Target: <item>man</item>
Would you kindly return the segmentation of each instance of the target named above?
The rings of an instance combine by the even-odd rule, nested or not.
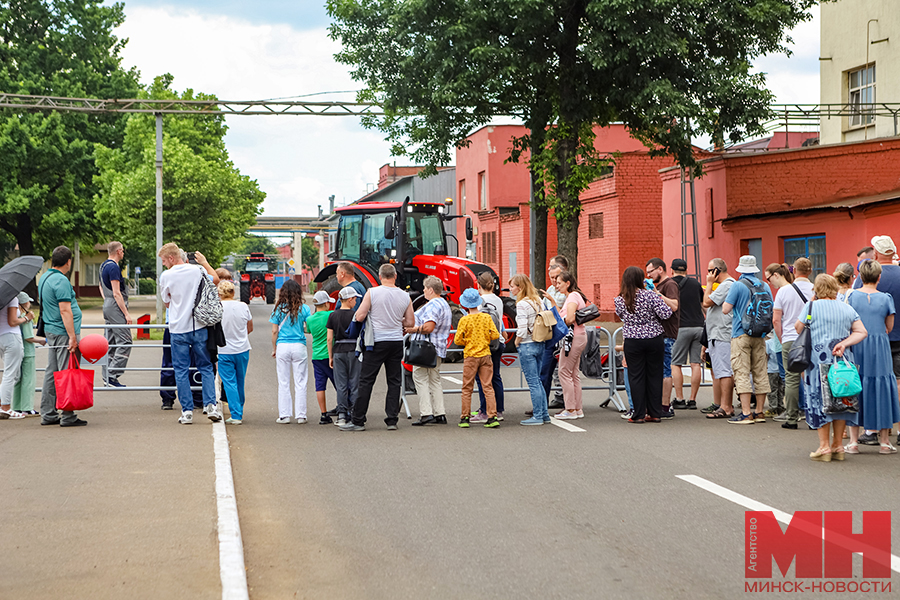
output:
[[[680,320],[677,338],[672,350],[672,363],[675,368],[672,371],[673,384],[675,391],[675,399],[672,404],[673,409],[684,409],[697,410],[696,398],[699,391],[701,379],[701,340],[705,325],[705,315],[702,303],[704,294],[702,286],[697,280],[686,276],[687,262],[682,259],[674,259],[671,264],[672,273],[679,290],[679,302]],[[688,364],[691,368],[691,391],[690,400],[685,401],[683,397],[683,376],[682,367]]]
[[[108,259],[100,266],[100,290],[103,301],[103,317],[106,325],[131,325],[133,321],[129,313],[127,291],[121,271],[120,263],[124,257],[124,249],[121,242],[113,241],[108,244]],[[111,328],[106,330],[106,337],[109,343],[107,372],[109,386],[124,387],[118,380],[127,364],[130,354],[132,342],[131,330],[126,328]]]
[[[875,249],[871,246],[867,246],[858,251],[857,256],[858,264],[864,260],[872,260],[876,259],[876,254]]]
[[[200,375],[201,381],[203,405],[210,420],[214,422],[221,421],[222,415],[215,398],[213,367],[207,345],[208,337],[207,324],[196,320],[193,314],[194,302],[203,277],[209,276],[217,281],[215,272],[200,251],[195,253],[195,259],[200,267],[186,263],[178,246],[172,242],[160,247],[158,254],[166,270],[160,277],[160,294],[166,307],[171,341],[171,354],[179,400],[182,406],[182,415],[177,422],[190,425],[193,421],[193,398],[190,388],[191,384],[190,369],[192,357]]]
[[[87,422],[77,417],[76,413],[69,411],[58,412],[54,373],[68,368],[71,353],[76,353],[76,358],[80,360],[80,354],[77,350],[82,318],[82,313],[78,305],[74,290],[67,277],[72,265],[72,251],[65,246],[59,246],[53,250],[51,257],[51,268],[41,277],[38,288],[42,314],[46,335],[49,357],[42,388],[41,407],[41,425],[59,425],[63,427],[86,426]]]
[[[812,271],[812,263],[808,258],[802,257],[794,261],[793,270],[795,278],[793,283],[782,287],[776,295],[773,314],[773,328],[782,345],[782,356],[785,360],[798,336],[795,326],[805,305],[814,296],[813,285],[808,278]],[[785,371],[785,414],[775,416],[775,421],[784,421],[782,428],[794,430],[798,428],[801,373]]]
[[[731,363],[732,315],[723,313],[723,306],[730,290],[735,281],[728,273],[725,261],[720,258],[715,258],[708,263],[707,281],[701,306],[707,309],[706,328],[709,346],[707,350],[711,362],[713,382],[713,405],[704,410],[708,418],[723,418],[733,416],[733,374]]]
[[[356,279],[353,264],[348,262],[342,262],[337,265],[335,273],[336,279],[342,288],[349,286],[356,290],[358,294],[354,311],[358,310],[366,291],[362,284]]]
[[[359,381],[358,397],[352,411],[352,421],[339,427],[343,431],[364,431],[367,412],[375,380],[382,366],[384,366],[387,380],[387,391],[385,399],[385,421],[388,430],[396,430],[400,405],[400,394],[404,328],[413,326],[416,322],[408,293],[396,286],[397,271],[392,264],[383,264],[379,269],[380,286],[374,287],[367,291],[354,317],[355,321],[359,323],[366,321],[366,327],[374,336],[373,350],[364,352]]]
[[[743,330],[742,317],[752,299],[751,287],[759,289],[771,299],[771,291],[754,275],[760,272],[753,255],[741,256],[737,270],[741,275],[738,282],[731,287],[722,309],[724,314],[730,314],[734,311],[732,322],[731,362],[736,389],[740,399],[742,412],[729,419],[730,424],[749,424],[765,422],[764,409],[766,398],[770,390],[767,371],[767,357],[764,337],[752,337]],[[750,405],[755,390],[757,413],[753,412]]]
[[[541,378],[549,404],[549,409],[565,408],[564,400],[561,391],[556,391],[551,401],[551,389],[561,387],[558,377],[558,362],[555,357],[559,347],[545,344],[541,370]],[[556,283],[556,277],[561,273],[568,270],[569,263],[566,257],[558,254],[551,259],[548,269],[548,281],[551,285],[547,289],[547,293],[553,298],[557,308],[561,315],[563,306],[567,295],[557,291],[555,287]],[[553,306],[545,299],[545,309],[550,310]]]
[[[655,286],[655,290],[672,310],[672,316],[667,319],[661,321],[664,333],[663,393],[662,400],[662,419],[674,419],[674,410],[670,405],[670,397],[673,386],[672,373],[672,349],[677,338],[680,320],[679,295],[678,284],[671,278],[667,276],[665,262],[660,258],[650,258],[645,267],[647,277],[652,280]]]

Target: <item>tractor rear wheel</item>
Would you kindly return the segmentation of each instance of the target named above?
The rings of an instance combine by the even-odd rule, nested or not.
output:
[[[453,343],[453,334],[451,334],[447,355],[443,362],[452,362],[450,363],[461,362],[463,359],[463,353],[460,351],[451,352],[450,350],[461,350],[461,347]],[[459,322],[464,315],[466,314],[461,307],[455,304],[450,304],[451,312],[451,329],[456,330]]]
[[[274,304],[275,302],[276,289],[275,288],[275,281],[265,282],[265,296],[267,304]]]
[[[250,300],[250,282],[240,281],[240,300],[246,304],[249,304]]]

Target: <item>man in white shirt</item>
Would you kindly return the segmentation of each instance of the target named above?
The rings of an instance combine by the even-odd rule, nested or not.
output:
[[[201,378],[203,402],[208,418],[215,422],[221,420],[222,414],[215,402],[214,372],[207,344],[208,338],[207,324],[196,320],[193,315],[194,303],[202,278],[208,274],[215,280],[219,279],[201,252],[194,253],[199,266],[184,263],[181,251],[175,243],[168,243],[161,247],[158,253],[166,270],[160,277],[160,294],[166,306],[171,340],[171,354],[179,400],[182,406],[182,415],[177,422],[191,425],[193,416],[193,400],[190,388],[190,369],[192,356]]]
[[[794,282],[779,289],[774,301],[773,320],[773,330],[782,342],[782,356],[787,357],[794,342],[799,335],[794,326],[807,302],[813,298],[813,285],[808,278],[812,270],[812,263],[808,258],[800,257],[794,263]],[[800,373],[785,372],[785,413],[774,420],[785,421],[781,427],[787,429],[797,429],[799,416]]]

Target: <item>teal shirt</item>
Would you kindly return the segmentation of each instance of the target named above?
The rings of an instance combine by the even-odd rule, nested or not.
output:
[[[298,312],[296,320],[292,321],[288,315],[280,310],[273,312],[269,320],[270,323],[280,326],[276,343],[306,343],[306,337],[304,331],[304,324],[307,318],[311,317],[311,311],[308,305],[303,304]]]
[[[29,320],[19,326],[23,338],[24,350],[24,357],[35,357],[35,344],[25,340],[35,337],[32,321]]]
[[[75,335],[79,335],[82,318],[82,312],[78,305],[74,289],[65,275],[55,268],[51,268],[41,277],[38,287],[41,303],[42,316],[46,333],[56,335],[67,335],[62,319],[59,307],[59,302],[70,302],[73,316]]]

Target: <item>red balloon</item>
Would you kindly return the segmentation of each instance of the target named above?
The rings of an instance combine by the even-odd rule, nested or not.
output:
[[[95,363],[108,353],[108,341],[104,336],[97,334],[84,336],[79,342],[79,348],[83,357],[90,363]]]

